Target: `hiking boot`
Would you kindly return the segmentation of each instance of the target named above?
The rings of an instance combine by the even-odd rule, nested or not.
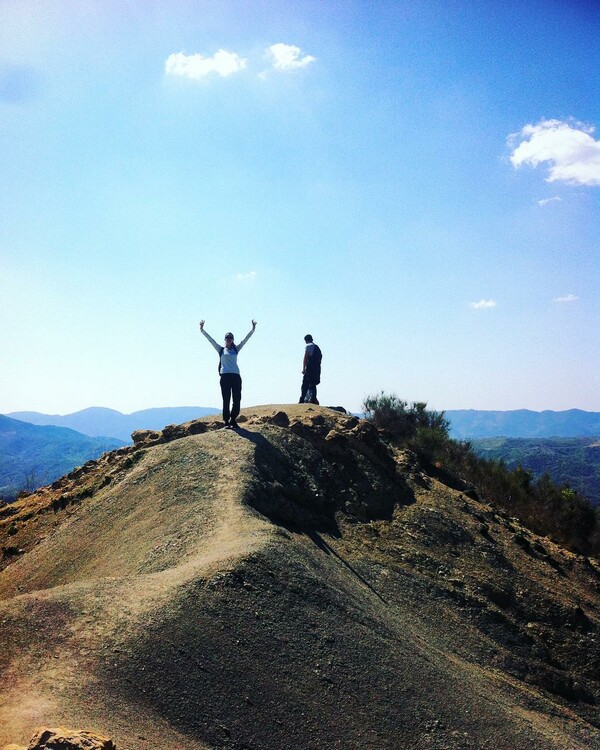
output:
[[[237,429],[239,426],[235,419],[231,419],[229,423],[229,427],[233,429]]]

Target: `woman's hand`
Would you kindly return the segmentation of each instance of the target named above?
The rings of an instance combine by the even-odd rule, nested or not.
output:
[[[205,322],[204,320],[201,320],[199,324],[200,330],[203,331]]]
[[[253,319],[252,322],[252,330],[254,331],[256,327],[257,323],[257,321]]]

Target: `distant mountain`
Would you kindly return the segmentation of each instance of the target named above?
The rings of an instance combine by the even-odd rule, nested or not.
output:
[[[23,411],[10,413],[7,416],[37,425],[50,425],[67,427],[89,436],[109,436],[131,443],[130,435],[134,431],[140,429],[160,430],[169,424],[180,424],[200,417],[218,413],[217,409],[205,407],[183,406],[146,409],[127,414],[112,409],[100,407],[92,407],[66,415],[49,415],[36,412]]]
[[[68,428],[52,426],[38,426],[0,415],[0,497],[10,498],[23,489],[32,490],[52,482],[75,467],[123,445],[123,441],[112,438],[92,438]]]
[[[520,466],[531,471],[535,479],[546,473],[558,484],[567,484],[600,508],[600,438],[578,437],[576,438],[550,438],[534,439],[512,438],[485,438],[471,441],[475,452],[480,456],[487,459],[502,459],[511,470]]]
[[[545,438],[550,437],[571,437],[600,435],[600,413],[574,409],[563,411],[545,411],[537,412],[524,409],[509,411],[451,410],[445,411],[445,416],[450,422],[450,436],[456,439],[463,439],[497,437]]]

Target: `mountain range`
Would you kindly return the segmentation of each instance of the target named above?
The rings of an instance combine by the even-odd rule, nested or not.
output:
[[[121,440],[114,438],[94,438],[65,427],[32,425],[19,420],[0,415],[0,497],[13,498],[19,490],[31,490],[51,482],[76,467],[124,444]]]
[[[448,410],[445,414],[450,423],[450,435],[456,439],[463,439],[493,437],[571,437],[600,435],[600,413],[574,409],[563,411],[545,411],[537,412],[523,409],[510,411]],[[101,407],[93,407],[65,415],[50,415],[32,411],[11,412],[7,416],[37,425],[52,425],[68,427],[90,436],[110,436],[129,442],[131,433],[139,429],[160,429],[169,424],[176,424],[200,417],[218,413],[218,409],[207,407],[184,406],[152,408],[125,414],[115,410]]]
[[[46,746],[179,750],[526,750],[589,750],[600,747],[600,561],[562,548],[553,538],[538,536],[516,518],[483,499],[478,489],[427,465],[364,419],[310,404],[242,409],[238,431],[223,429],[219,418],[207,417],[158,431],[138,431],[132,443],[85,465],[47,487],[0,508],[0,747],[25,750],[32,736],[49,736],[44,727],[83,729],[106,738],[106,743]]]
[[[140,429],[159,430],[169,424],[177,424],[201,417],[217,413],[217,409],[206,407],[182,406],[180,407],[161,407],[142,410],[127,414],[112,409],[101,407],[92,407],[65,415],[50,415],[32,411],[20,411],[10,413],[6,416],[36,425],[51,425],[67,427],[89,436],[109,436],[131,443],[131,433]]]
[[[456,439],[463,439],[497,437],[520,437],[527,438],[595,436],[600,435],[600,413],[573,409],[562,411],[545,410],[540,412],[521,409],[509,411],[451,410],[444,412],[450,423],[450,435]]]
[[[31,425],[69,428],[81,434],[81,439],[72,434],[68,437],[69,448],[65,451],[65,434],[57,432],[27,432],[29,442],[26,449],[17,442],[4,439],[0,444],[0,496],[9,499],[22,489],[53,481],[57,477],[118,444],[115,440],[131,444],[131,433],[141,429],[160,430],[170,424],[177,424],[205,416],[217,414],[218,410],[210,407],[185,406],[147,409],[127,414],[108,408],[93,407],[65,415],[51,415],[30,411],[11,412],[8,417]],[[600,435],[600,414],[578,410],[533,412],[528,410],[500,411],[457,410],[445,412],[450,424],[450,435],[456,439],[478,439],[493,436],[520,437]],[[573,454],[575,464],[568,466],[568,457],[563,457],[560,468],[564,469],[562,476],[555,471],[551,473],[556,482],[568,482],[584,492],[594,503],[598,503],[597,492],[594,487],[590,493],[589,471],[579,460],[579,455]],[[519,458],[511,447],[512,462],[519,462]],[[527,466],[526,455],[521,463]],[[83,436],[96,439],[91,441]]]

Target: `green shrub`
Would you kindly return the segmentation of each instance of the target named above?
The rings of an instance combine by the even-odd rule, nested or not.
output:
[[[382,391],[379,395],[366,397],[363,403],[364,415],[379,429],[385,430],[397,441],[416,453],[422,461],[432,466],[449,453],[454,442],[449,437],[449,423],[442,412],[428,411],[426,402],[407,403],[394,394],[387,394]]]

